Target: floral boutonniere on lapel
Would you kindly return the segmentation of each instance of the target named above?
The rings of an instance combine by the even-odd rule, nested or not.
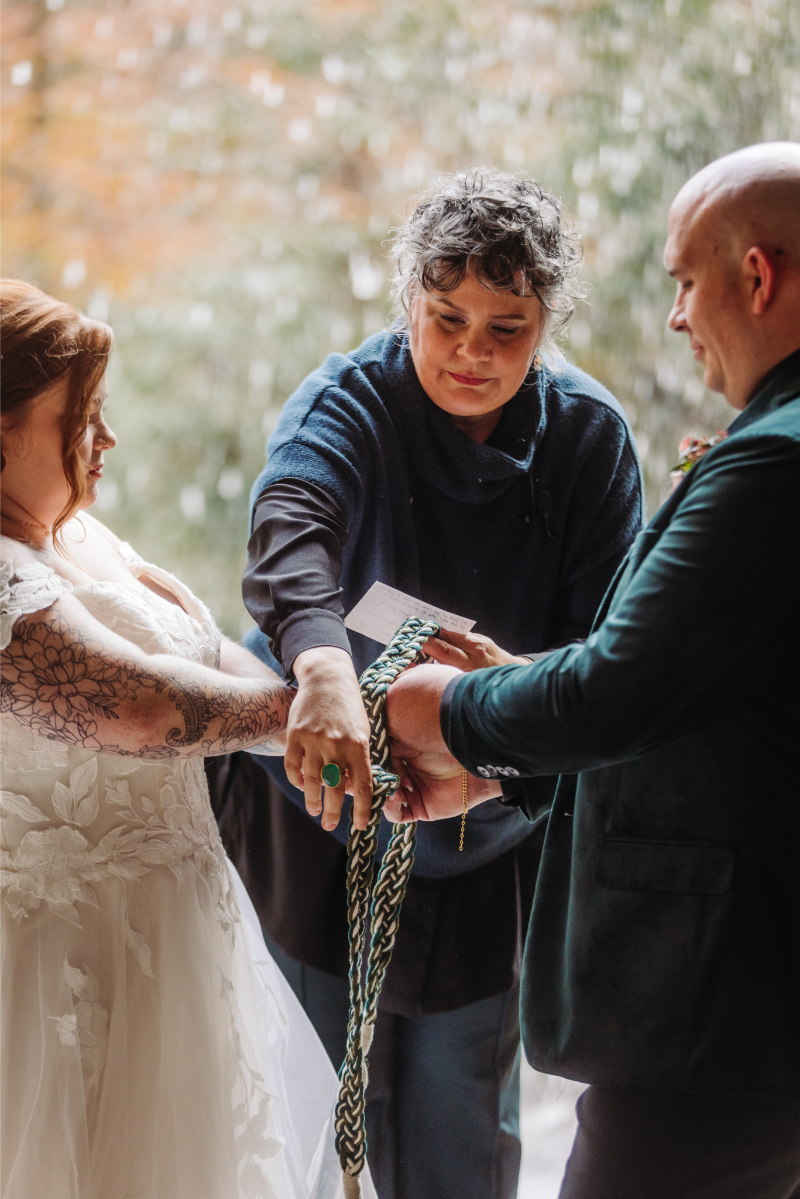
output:
[[[669,473],[673,491],[679,486],[685,476],[695,464],[712,448],[727,437],[727,430],[721,430],[711,437],[688,436],[682,440],[679,446],[679,460]]]

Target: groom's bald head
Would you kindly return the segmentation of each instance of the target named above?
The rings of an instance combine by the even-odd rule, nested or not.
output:
[[[688,333],[695,355],[705,366],[707,387],[722,391],[735,407],[743,407],[759,379],[774,365],[800,346],[800,145],[786,142],[757,145],[725,156],[706,166],[684,185],[670,208],[665,264],[678,283],[678,296],[669,320],[670,328]]]
[[[711,163],[691,178],[678,194],[671,208],[670,222],[701,229],[716,253],[733,254],[738,260],[750,245],[761,245],[766,252],[778,257],[785,256],[800,264],[800,144],[785,142],[756,145],[727,155]]]

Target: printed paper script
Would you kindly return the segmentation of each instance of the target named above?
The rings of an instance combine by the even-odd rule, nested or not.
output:
[[[345,618],[345,626],[386,645],[402,623],[411,616],[435,621],[444,629],[462,633],[470,631],[476,622],[426,603],[381,582],[375,582],[363,597]]]

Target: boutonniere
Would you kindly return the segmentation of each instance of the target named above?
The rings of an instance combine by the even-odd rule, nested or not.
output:
[[[687,472],[712,448],[727,437],[727,430],[720,430],[714,436],[708,437],[686,436],[679,445],[679,460],[670,473],[673,491],[678,487]]]

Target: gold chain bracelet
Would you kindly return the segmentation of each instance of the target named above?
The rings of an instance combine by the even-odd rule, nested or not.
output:
[[[460,834],[459,852],[463,851],[464,843],[466,821],[468,809],[468,774],[465,768],[462,767],[462,791],[463,807]]]

